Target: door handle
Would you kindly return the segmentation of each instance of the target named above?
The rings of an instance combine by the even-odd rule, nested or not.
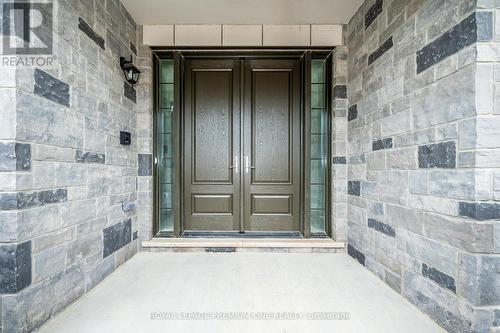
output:
[[[235,156],[235,164],[234,166],[230,166],[229,169],[234,169],[236,174],[238,174],[239,170],[239,160],[238,156]]]
[[[255,166],[251,166],[249,163],[249,158],[250,157],[246,156],[245,157],[246,173],[248,174],[250,169],[255,169]]]

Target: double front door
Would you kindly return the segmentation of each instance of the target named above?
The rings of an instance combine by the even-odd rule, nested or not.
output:
[[[300,61],[296,59],[227,59],[187,59],[184,67],[183,126],[183,218],[185,231],[229,231],[300,232],[301,190],[301,112]]]

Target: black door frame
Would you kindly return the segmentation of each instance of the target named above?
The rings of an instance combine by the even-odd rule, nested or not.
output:
[[[257,49],[239,48],[212,48],[188,47],[186,48],[153,48],[153,79],[154,89],[153,93],[155,111],[153,118],[154,129],[153,138],[153,193],[153,237],[160,237],[298,237],[311,238],[310,227],[308,187],[309,163],[305,163],[310,155],[309,132],[310,94],[310,71],[312,58],[331,58],[333,48],[261,48]],[[301,178],[300,186],[301,191],[300,223],[301,233],[282,233],[248,232],[244,234],[231,232],[197,233],[183,232],[183,179],[181,170],[184,168],[181,149],[182,145],[182,129],[184,125],[180,116],[183,109],[182,101],[183,97],[182,92],[184,72],[184,60],[188,58],[238,58],[242,60],[247,58],[256,59],[263,58],[274,59],[297,58],[301,60]],[[174,59],[174,109],[181,112],[174,112],[173,119],[174,128],[173,147],[174,164],[173,187],[174,232],[159,232],[159,192],[157,162],[157,136],[156,129],[159,106],[159,83],[160,63],[161,59]],[[327,194],[325,223],[326,227],[326,236],[332,237],[331,195],[331,166],[332,156],[331,152],[332,92],[333,75],[330,61],[327,61],[327,72],[326,102],[329,118],[329,147],[327,183]]]

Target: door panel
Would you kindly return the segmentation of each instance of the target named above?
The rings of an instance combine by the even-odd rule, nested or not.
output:
[[[255,168],[252,179],[252,183],[286,183],[291,184],[291,164],[290,153],[291,149],[290,128],[293,109],[289,86],[292,74],[290,70],[280,71],[258,70],[253,69],[252,74],[252,93],[252,133],[253,161]]]
[[[240,148],[240,72],[239,61],[231,60],[187,60],[185,70],[184,125],[184,218],[185,230],[208,231],[217,230],[221,231],[240,230],[240,168],[236,166]]]
[[[251,210],[254,215],[292,215],[292,195],[252,195],[252,206]]]
[[[301,168],[300,149],[301,144],[300,113],[300,60],[248,60],[245,62],[244,115],[243,129],[245,165],[243,194],[244,200],[244,229],[250,231],[300,231],[300,172]]]
[[[193,195],[193,214],[200,215],[206,214],[211,215],[211,214],[232,215],[233,211],[233,195]]]
[[[193,144],[194,160],[193,167],[194,183],[219,183],[232,184],[232,171],[227,166],[231,163],[233,155],[232,150],[232,110],[232,79],[233,71],[224,69],[214,70],[194,69],[192,73],[194,93],[193,106]]]

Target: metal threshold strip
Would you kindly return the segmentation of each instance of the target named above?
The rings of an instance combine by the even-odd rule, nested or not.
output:
[[[182,235],[183,238],[266,238],[295,239],[299,239],[304,238],[300,232],[255,232],[247,231],[243,233],[237,231],[219,232],[213,232],[185,231]]]

